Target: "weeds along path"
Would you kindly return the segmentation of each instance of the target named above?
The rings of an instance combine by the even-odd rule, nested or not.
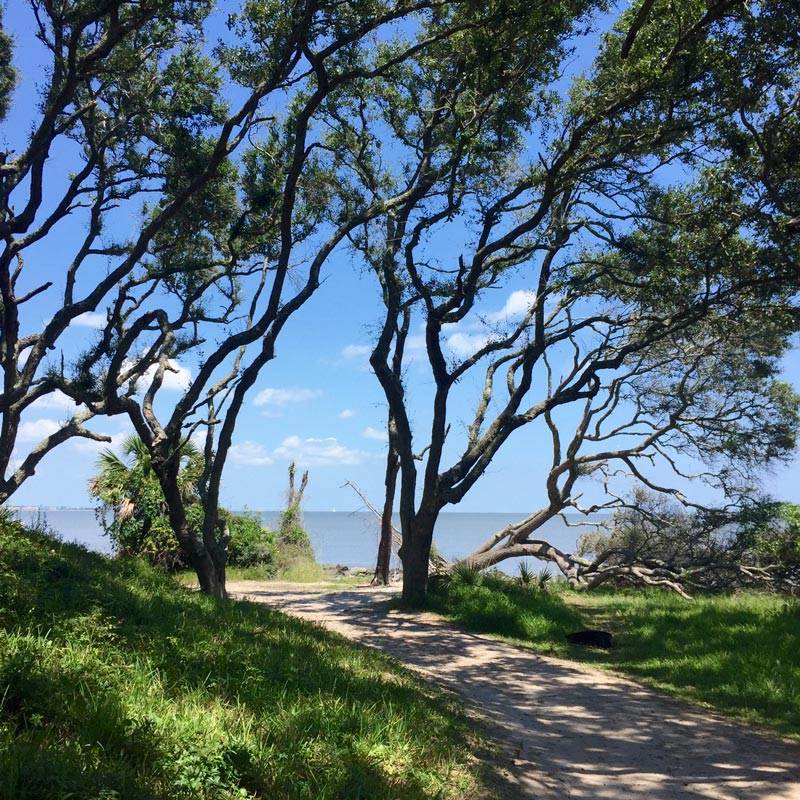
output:
[[[266,603],[321,624],[352,639],[380,649],[462,696],[471,712],[481,715],[504,750],[504,781],[515,785],[513,797],[542,799],[583,798],[594,800],[683,800],[705,798],[720,800],[800,800],[800,745],[773,738],[659,694],[630,681],[590,667],[533,653],[487,637],[456,630],[436,615],[407,613],[387,608],[393,592],[371,589],[325,592],[303,585],[235,582],[228,585],[231,593],[241,598]]]

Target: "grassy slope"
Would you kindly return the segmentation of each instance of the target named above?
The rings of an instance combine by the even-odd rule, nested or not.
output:
[[[0,525],[0,798],[126,798],[290,798],[294,800],[336,798],[442,798],[472,794],[473,788],[470,732],[449,698],[419,685],[415,677],[381,655],[262,606],[219,602],[191,593],[139,563],[118,563],[38,535],[27,534]]]
[[[432,596],[432,607],[469,629],[497,634],[546,652],[627,673],[668,692],[753,722],[766,724],[785,734],[800,739],[800,601],[756,593],[698,598],[690,601],[660,591],[589,594],[568,592],[545,593],[487,576],[480,586],[457,584]],[[607,652],[567,645],[563,634],[586,625],[605,627],[616,634],[616,648]]]

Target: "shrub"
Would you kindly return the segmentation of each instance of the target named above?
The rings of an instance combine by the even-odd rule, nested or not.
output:
[[[278,557],[278,543],[276,534],[264,527],[258,515],[252,512],[246,512],[240,515],[225,511],[224,520],[228,527],[230,538],[228,544],[228,565],[241,567],[260,566],[265,567],[265,574],[273,575],[277,567]]]
[[[299,557],[314,561],[314,554],[310,539],[302,523],[302,516],[299,506],[288,506],[281,514],[278,540],[282,549],[287,552],[292,551]]]
[[[293,489],[293,464],[290,470],[290,486],[287,507],[281,514],[277,539],[279,568],[285,579],[290,579],[300,565],[316,566],[315,554],[308,534],[302,522],[302,515],[300,504],[302,493],[296,493]],[[304,476],[303,487],[308,477]]]
[[[481,571],[465,562],[457,562],[454,566],[451,572],[451,582],[453,585],[476,586],[481,586],[485,577]]]
[[[96,514],[119,556],[143,556],[150,564],[172,570],[178,570],[189,566],[170,524],[162,489],[151,465],[149,452],[140,439],[132,435],[123,444],[123,458],[108,450],[102,454],[98,463],[98,473],[90,483],[90,492],[101,502]],[[265,566],[267,576],[273,575],[277,561],[277,546],[275,534],[264,529],[259,519],[253,514],[236,514],[220,508],[220,525],[227,525],[230,538],[228,545],[228,563],[234,566]],[[198,486],[203,467],[203,455],[190,441],[183,448],[179,481],[185,504],[188,526],[198,534],[202,529],[203,513]]]
[[[102,453],[98,462],[98,473],[89,483],[90,493],[100,502],[97,515],[117,554],[125,556],[142,556],[151,564],[173,570],[189,566],[171,527],[162,490],[151,464],[149,451],[139,437],[129,436],[122,445],[122,458],[110,450]],[[203,466],[202,454],[188,441],[182,449],[179,483],[186,505],[189,525],[197,529],[201,523],[202,516],[197,485]]]

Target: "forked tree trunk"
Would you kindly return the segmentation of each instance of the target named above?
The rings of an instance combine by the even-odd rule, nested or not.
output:
[[[177,477],[168,466],[159,471],[154,463],[154,468],[158,477],[164,496],[171,526],[182,549],[196,573],[201,591],[205,594],[219,598],[226,598],[225,560],[224,548],[217,548],[215,543],[210,547],[190,529],[187,521],[183,499],[177,481]]]
[[[205,594],[215,597],[225,599],[227,595],[225,580],[225,564],[216,564],[210,553],[203,547],[201,551],[191,558],[192,565],[197,575],[201,591]]]
[[[385,498],[381,518],[381,528],[376,567],[373,579],[373,583],[389,584],[393,531],[392,517],[399,466],[399,458],[394,448],[390,446],[388,451],[387,458],[385,482]]]

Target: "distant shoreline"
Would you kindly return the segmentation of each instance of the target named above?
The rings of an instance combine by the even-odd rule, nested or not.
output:
[[[95,506],[60,506],[9,505],[5,507],[11,511],[19,511],[27,513],[39,511],[82,511],[93,512],[97,510]],[[531,511],[495,511],[491,510],[475,511],[443,510],[439,515],[498,515],[523,518],[531,514]],[[373,512],[363,508],[348,510],[314,509],[303,509],[303,513],[314,514],[339,514],[343,515],[358,514],[365,514],[372,515]],[[267,509],[246,507],[242,509],[232,509],[234,513],[281,514],[282,509]],[[597,512],[586,515],[579,512],[568,512],[566,516],[578,518],[604,518],[612,515]],[[394,512],[394,516],[398,516],[398,512]]]
[[[360,568],[374,567],[381,522],[371,511],[359,509],[352,511],[304,511],[304,523],[319,563]],[[514,513],[459,511],[448,511],[439,516],[434,537],[437,548],[449,560],[458,560],[485,541],[489,535],[528,516],[525,512]],[[44,525],[63,540],[77,542],[97,552],[111,553],[111,541],[103,529],[96,509],[91,507],[39,506],[22,505],[13,507],[13,512],[22,522]],[[556,516],[543,525],[541,535],[557,547],[571,553],[575,549],[578,537],[609,517],[597,515],[591,517],[569,514],[566,520]],[[269,529],[277,526],[281,512],[250,509]],[[504,569],[515,571],[517,558],[506,563]]]

